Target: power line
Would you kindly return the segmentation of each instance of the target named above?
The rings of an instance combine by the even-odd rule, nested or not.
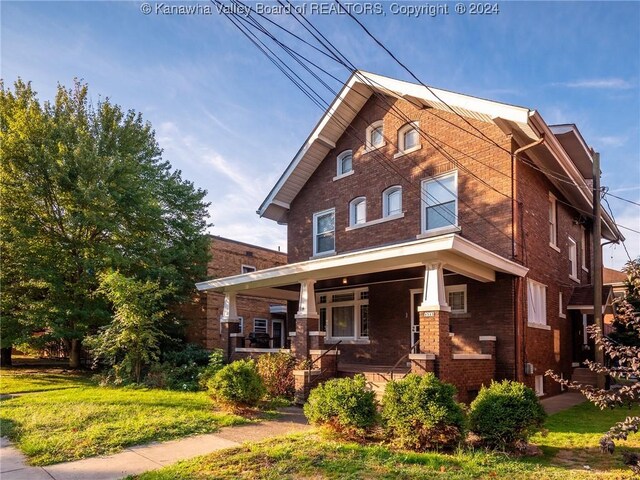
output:
[[[605,195],[621,200],[640,207],[640,203],[621,197],[610,193],[610,192],[606,191]]]
[[[603,195],[603,200],[606,205],[613,220],[615,223],[615,218],[612,211],[611,207],[607,199]],[[631,261],[632,260],[628,250],[624,241],[625,240],[621,241],[621,242],[625,251],[629,261]]]

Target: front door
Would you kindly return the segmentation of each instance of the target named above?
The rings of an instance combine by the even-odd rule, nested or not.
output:
[[[423,294],[422,289],[413,289],[410,291],[411,297],[411,346],[415,345],[419,340],[419,315],[418,308],[422,302],[422,296]],[[413,351],[417,353],[420,349],[416,346]]]
[[[273,328],[272,334],[273,348],[282,348],[283,330],[283,321],[275,318],[272,322],[272,330]]]

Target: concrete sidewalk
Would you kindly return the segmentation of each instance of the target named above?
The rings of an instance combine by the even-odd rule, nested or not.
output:
[[[586,397],[579,392],[572,391],[574,392],[568,392],[545,399],[541,400],[541,403],[547,414],[553,414],[570,408],[587,401]]]
[[[219,433],[199,435],[177,440],[143,445],[128,448],[116,454],[104,457],[94,457],[72,462],[61,463],[44,467],[27,467],[24,455],[4,438],[0,439],[0,477],[4,480],[115,480],[126,476],[160,468],[176,462],[223,449],[237,446],[246,441],[257,441],[274,436],[303,431],[310,429],[300,408],[291,407],[281,410],[282,416],[278,419],[255,424],[223,428]]]

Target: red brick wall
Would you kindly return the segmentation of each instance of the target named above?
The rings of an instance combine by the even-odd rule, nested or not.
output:
[[[369,100],[351,124],[359,133],[356,139],[349,128],[336,144],[336,148],[330,152],[292,203],[288,219],[288,251],[290,263],[306,260],[312,256],[312,213],[336,207],[336,249],[338,253],[414,239],[421,233],[421,209],[420,190],[421,180],[434,175],[457,169],[459,198],[458,211],[463,236],[495,252],[508,257],[511,253],[511,179],[511,160],[509,154],[452,126],[456,124],[466,129],[471,128],[453,114],[432,109],[418,109],[405,100],[388,100],[414,121],[419,121],[422,130],[450,146],[442,146],[460,166],[456,167],[453,162],[422,138],[420,150],[395,159],[398,129],[405,124],[381,102],[374,98]],[[382,217],[382,192],[392,185],[402,185],[404,218],[345,232],[349,219],[348,204],[355,197],[365,196],[367,200],[367,221]],[[363,143],[366,127],[382,117],[387,145],[373,152],[364,153]],[[336,181],[332,180],[336,173],[336,155],[348,149],[352,149],[354,174]],[[511,147],[511,139],[494,125],[473,120],[469,121],[507,150]],[[466,172],[471,172],[507,196],[499,194]],[[481,216],[491,217],[492,226]],[[453,149],[473,154],[466,156]]]

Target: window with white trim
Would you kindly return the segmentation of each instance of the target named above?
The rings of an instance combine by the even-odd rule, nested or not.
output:
[[[419,132],[419,122],[410,122],[401,128],[398,132],[398,152],[395,156],[400,156],[417,150],[421,148]]]
[[[383,122],[384,121],[380,120],[371,124],[366,131],[366,150],[370,151],[381,147],[385,145],[384,137]]]
[[[242,265],[241,268],[241,272],[242,274],[251,273],[256,271],[256,267],[255,266],[247,265]]]
[[[581,227],[581,265],[582,269],[588,272],[587,259],[588,243],[588,239],[587,232],[585,227]]]
[[[528,279],[528,289],[527,287],[528,294],[527,298],[528,302],[528,323],[542,325],[547,325],[546,300],[546,285],[542,284],[531,279]]]
[[[347,150],[338,155],[337,160],[337,177],[343,176],[349,173],[353,170],[352,159],[352,150]]]
[[[557,202],[555,197],[551,194],[549,194],[548,214],[549,230],[549,245],[557,248]]]
[[[457,285],[445,286],[445,292],[447,299],[448,304],[451,309],[451,313],[467,313],[467,287],[466,283],[461,285]]]
[[[561,290],[559,293],[559,301],[558,299],[559,307],[559,317],[562,318],[566,318],[566,313],[565,315],[564,310],[563,293]]]
[[[535,392],[537,396],[544,396],[544,376],[542,375],[536,375],[535,378]]]
[[[576,241],[572,238],[568,236],[568,246],[569,268],[569,277],[575,281],[579,281],[577,274],[578,268],[577,250],[577,246]]]
[[[394,215],[399,215],[402,211],[402,186],[393,186],[388,188],[384,191],[382,196],[383,212],[383,217],[386,217]]]
[[[422,183],[422,229],[423,233],[458,225],[457,211],[458,204],[457,181],[457,171],[423,180]]]
[[[366,197],[358,197],[350,202],[349,206],[349,210],[350,226],[353,226],[366,223]]]
[[[320,328],[324,326],[327,333],[327,339],[350,340],[368,339],[368,310],[369,304],[368,287],[355,289],[324,292],[316,297],[320,316]]]
[[[258,333],[268,333],[268,320],[266,319],[254,318],[253,325],[253,332]]]
[[[313,218],[313,251],[314,255],[334,253],[335,249],[335,209],[331,209],[320,212],[314,213]]]

